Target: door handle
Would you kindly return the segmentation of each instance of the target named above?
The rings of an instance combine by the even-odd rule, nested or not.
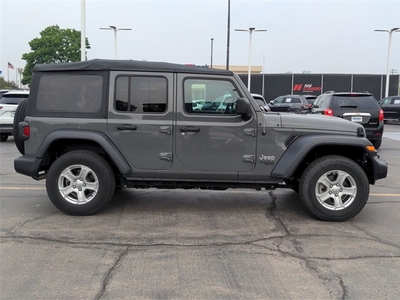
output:
[[[119,130],[136,130],[137,128],[137,126],[128,124],[122,124],[124,125],[120,125],[116,127]]]
[[[195,127],[191,126],[187,126],[189,127],[180,128],[180,131],[183,132],[200,132],[200,128]]]

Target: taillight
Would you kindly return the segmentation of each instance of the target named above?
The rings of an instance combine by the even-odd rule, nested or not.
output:
[[[23,135],[26,137],[30,137],[30,126],[24,126],[23,129]]]
[[[384,121],[384,113],[382,109],[380,109],[379,116],[379,121]]]
[[[332,109],[328,109],[330,108],[324,110],[324,115],[331,116],[333,116],[333,112]]]

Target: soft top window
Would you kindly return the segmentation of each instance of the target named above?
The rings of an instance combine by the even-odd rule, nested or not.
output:
[[[53,74],[51,75],[43,75],[40,79],[40,81],[37,98],[37,109],[40,111],[75,112],[90,113],[94,113],[99,111],[101,106],[102,90],[102,77],[98,75],[84,74]]]

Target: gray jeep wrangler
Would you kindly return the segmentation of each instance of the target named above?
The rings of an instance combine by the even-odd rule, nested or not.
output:
[[[232,71],[167,63],[113,60],[93,60],[84,62],[35,65],[29,99],[18,107],[14,121],[15,143],[22,156],[15,160],[14,165],[17,172],[38,180],[46,178],[46,187],[49,198],[58,209],[70,215],[88,215],[96,213],[110,201],[116,188],[190,188],[224,190],[230,188],[250,188],[263,191],[279,188],[290,188],[299,193],[302,203],[319,219],[331,221],[344,221],[357,215],[367,203],[370,184],[387,176],[387,164],[379,158],[375,149],[367,139],[362,125],[338,118],[313,115],[266,112],[260,108],[238,76]]]

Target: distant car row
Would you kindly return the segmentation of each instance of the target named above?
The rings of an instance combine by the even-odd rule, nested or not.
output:
[[[362,124],[365,129],[367,137],[377,150],[381,145],[384,126],[384,122],[391,120],[400,120],[400,96],[390,96],[381,100],[378,102],[372,94],[367,92],[339,92],[329,91],[318,96],[312,95],[285,95],[277,97],[268,104],[269,108],[262,109],[265,111],[301,113],[324,114],[323,115],[340,117],[344,119]],[[259,102],[261,97],[264,102],[260,102],[260,108],[266,102],[261,95],[252,94],[254,99]]]
[[[400,96],[389,96],[379,101],[379,103],[381,107],[384,112],[384,118],[385,122],[389,120],[400,120]]]

